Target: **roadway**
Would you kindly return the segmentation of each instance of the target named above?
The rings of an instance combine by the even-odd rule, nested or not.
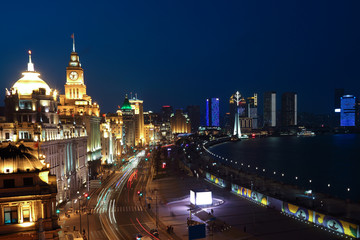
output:
[[[156,229],[156,223],[147,212],[145,208],[145,189],[149,179],[149,173],[150,163],[143,160],[141,160],[145,152],[141,151],[136,157],[131,159],[128,163],[112,176],[111,180],[104,184],[97,197],[97,203],[94,209],[94,215],[98,216],[100,221],[101,226],[105,234],[108,239],[116,239],[121,240],[136,239],[137,236],[141,235],[143,239],[161,239],[165,236],[169,238],[165,232],[159,231],[160,237],[156,237],[151,233],[150,229]],[[138,196],[137,190],[144,193],[143,197]]]

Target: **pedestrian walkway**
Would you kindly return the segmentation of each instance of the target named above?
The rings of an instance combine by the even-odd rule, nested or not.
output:
[[[197,189],[204,188],[204,180],[186,176],[172,172],[170,176],[155,180],[150,183],[149,192],[146,194],[152,199],[151,206],[152,216],[156,215],[156,204],[154,200],[157,194],[158,202],[158,212],[159,220],[163,226],[172,227],[174,234],[180,239],[188,239],[189,236],[188,231],[188,221],[190,217],[190,210],[191,208],[189,200],[189,193],[190,189]],[[212,223],[213,228],[207,228],[207,235],[206,239],[248,239],[255,240],[256,238],[235,228],[231,228],[229,225],[225,228],[224,222],[218,219]],[[209,221],[212,217],[214,221],[216,218],[206,212],[206,216],[209,216],[209,218],[202,217],[202,213],[192,214],[191,219],[194,221],[209,224]]]

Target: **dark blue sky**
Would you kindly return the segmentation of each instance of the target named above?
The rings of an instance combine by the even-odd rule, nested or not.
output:
[[[259,93],[261,104],[263,92],[273,90],[280,94],[287,91],[297,91],[300,111],[319,112],[324,113],[332,111],[334,88],[341,87],[360,97],[360,1],[203,1],[170,1],[136,1],[48,1],[8,1],[0,6],[1,51],[0,64],[0,99],[4,98],[4,89],[12,86],[26,68],[28,48],[32,50],[35,67],[50,86],[63,92],[65,80],[65,71],[72,48],[71,34],[75,32],[76,48],[85,71],[85,80],[87,91],[100,105],[103,112],[114,111],[122,104],[125,93],[137,92],[140,99],[144,100],[144,109],[158,111],[162,105],[172,105],[176,108],[196,104],[204,108],[206,97],[220,97],[222,111],[229,109],[227,103],[230,95],[237,89],[247,97],[255,92]]]

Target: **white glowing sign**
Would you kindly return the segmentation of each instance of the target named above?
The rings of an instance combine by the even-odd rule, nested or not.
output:
[[[190,190],[190,203],[194,205],[211,205],[212,203],[212,192],[210,191],[202,191],[196,192],[192,190]]]

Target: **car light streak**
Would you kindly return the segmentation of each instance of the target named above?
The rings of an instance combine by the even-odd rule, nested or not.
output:
[[[159,238],[157,238],[152,234],[145,229],[139,221],[137,217],[136,219],[137,221],[140,226],[150,235],[156,239],[159,240]]]

